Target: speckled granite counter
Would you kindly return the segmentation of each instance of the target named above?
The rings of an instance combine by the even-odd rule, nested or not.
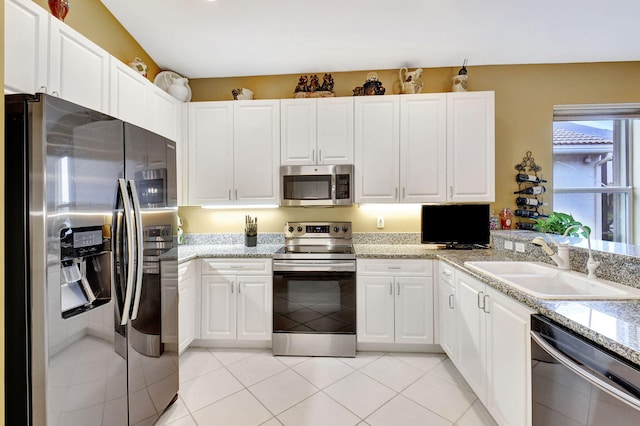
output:
[[[421,259],[442,260],[446,262],[544,315],[636,364],[640,365],[640,301],[554,301],[538,299],[464,266],[464,261],[501,260],[523,260],[521,255],[511,251],[490,249],[460,250],[439,250],[432,246],[417,244],[386,244],[382,243],[366,244],[355,243],[354,247],[357,258],[398,259]],[[255,247],[246,247],[242,244],[192,244],[179,246],[178,259],[180,263],[196,258],[219,257],[253,257],[260,258],[271,257],[283,244],[259,244]]]
[[[223,258],[241,257],[248,258],[271,258],[275,252],[283,246],[280,244],[259,244],[254,247],[247,247],[242,244],[204,244],[200,245],[181,245],[178,249],[179,254],[178,257],[179,264],[195,258],[210,258],[214,257]]]

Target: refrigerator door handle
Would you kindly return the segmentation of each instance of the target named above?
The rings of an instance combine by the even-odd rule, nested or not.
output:
[[[131,320],[135,320],[137,318],[143,283],[143,249],[143,231],[141,215],[141,209],[137,191],[136,185],[134,180],[129,180],[128,184],[130,190],[133,203],[133,208],[134,220],[136,228],[135,238],[136,240],[136,271],[135,294],[134,302],[131,316]]]
[[[126,291],[124,305],[120,325],[125,326],[129,319],[129,315],[131,308],[134,284],[134,236],[132,230],[133,213],[126,182],[124,179],[118,179],[119,190],[122,196],[125,220],[125,227],[127,235],[127,251],[128,263],[127,268]]]

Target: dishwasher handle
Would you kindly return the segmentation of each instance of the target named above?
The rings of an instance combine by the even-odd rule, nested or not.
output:
[[[542,337],[541,333],[532,330],[530,333],[531,339],[537,344],[549,355],[561,364],[566,367],[579,376],[604,392],[624,403],[640,411],[640,399],[615,387],[608,382],[595,375],[581,366],[566,355],[551,345]]]

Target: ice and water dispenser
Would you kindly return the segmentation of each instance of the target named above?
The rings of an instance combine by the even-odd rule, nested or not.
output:
[[[66,228],[61,230],[60,235],[61,261],[61,301],[62,317],[66,319],[109,302],[111,298],[111,242],[109,225],[99,225],[86,227]]]

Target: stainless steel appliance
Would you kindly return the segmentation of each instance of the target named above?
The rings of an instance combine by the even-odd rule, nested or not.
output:
[[[281,166],[280,171],[281,206],[349,206],[353,204],[353,165],[302,165],[300,166]]]
[[[322,356],[335,356],[354,357],[356,352],[356,262],[352,242],[351,222],[287,222],[284,227],[285,246],[273,255],[273,336],[272,346],[274,355]]]
[[[108,116],[48,95],[10,95],[5,97],[5,233],[5,335],[8,349],[5,354],[5,424],[21,425],[151,424],[178,395],[178,354],[176,345],[162,345],[160,351],[150,356],[133,343],[132,334],[162,303],[160,291],[152,300],[148,297],[151,284],[144,280],[143,229],[149,225],[175,223],[175,143],[149,132]],[[164,203],[141,204],[138,195],[141,184],[136,171],[166,168]],[[177,318],[170,305],[162,313]]]
[[[599,425],[614,424],[618,426],[640,425],[640,368],[586,339],[573,333],[564,327],[540,315],[532,315],[531,332],[533,419],[532,424],[536,426],[573,425]]]

